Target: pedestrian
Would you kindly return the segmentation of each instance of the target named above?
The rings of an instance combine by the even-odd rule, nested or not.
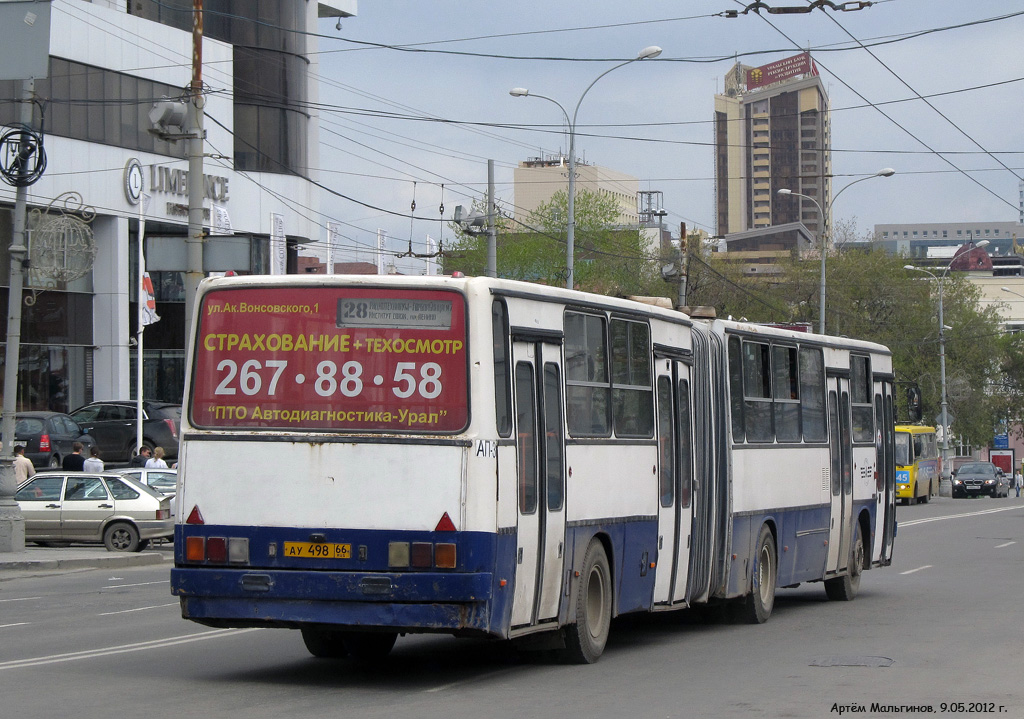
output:
[[[147,461],[152,457],[152,451],[148,446],[144,445],[139,447],[137,455],[131,459],[129,466],[142,468],[146,466]]]
[[[1014,485],[1016,493],[1016,497],[1021,497],[1021,489],[1024,488],[1024,475],[1019,468],[1014,475]]]
[[[165,452],[162,447],[158,446],[153,450],[153,457],[146,462],[145,467],[147,468],[167,469],[168,467],[167,463],[163,459]]]
[[[62,469],[66,471],[82,471],[85,463],[85,458],[82,454],[84,446],[81,442],[75,441],[72,446],[73,453],[65,456],[62,462]]]
[[[13,449],[15,457],[14,463],[16,479],[16,486],[20,486],[24,482],[35,474],[35,469],[32,461],[24,456],[25,447],[21,445],[17,445]]]
[[[90,472],[102,472],[104,469],[104,462],[99,457],[99,449],[95,445],[90,448],[90,457],[83,462],[83,471]]]

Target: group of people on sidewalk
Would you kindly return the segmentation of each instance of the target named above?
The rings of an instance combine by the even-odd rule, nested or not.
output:
[[[96,446],[90,447],[90,456],[87,458],[83,456],[84,445],[77,441],[72,444],[72,453],[64,457],[62,461],[62,470],[67,471],[102,472],[105,464],[99,457],[100,452]],[[164,459],[165,450],[159,446],[152,450],[147,446],[141,446],[137,455],[130,461],[129,466],[136,467],[167,469],[168,465]],[[21,445],[14,446],[16,486],[19,486],[36,472],[32,461],[24,456],[25,447]]]

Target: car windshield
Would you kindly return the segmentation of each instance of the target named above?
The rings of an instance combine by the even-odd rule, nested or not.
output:
[[[42,420],[34,418],[18,418],[16,421],[16,425],[15,430],[16,434],[38,434],[42,433],[44,428]]]
[[[992,464],[986,463],[971,463],[963,465],[958,471],[957,474],[970,474],[995,475],[995,468]]]
[[[162,419],[171,419],[180,421],[181,417],[181,405],[165,405],[149,410],[148,413],[151,418]]]

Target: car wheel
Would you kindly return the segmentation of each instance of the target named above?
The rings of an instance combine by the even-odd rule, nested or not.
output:
[[[48,465],[50,469],[60,469],[62,465],[61,462],[61,458],[57,455],[53,455],[50,459]]]
[[[748,595],[744,598],[741,615],[748,623],[757,624],[766,622],[772,613],[775,596],[777,573],[777,553],[774,537],[768,525],[763,525],[760,531]]]
[[[139,551],[140,547],[140,539],[137,529],[133,526],[124,522],[116,522],[108,526],[104,533],[103,540],[108,551],[131,552]]]

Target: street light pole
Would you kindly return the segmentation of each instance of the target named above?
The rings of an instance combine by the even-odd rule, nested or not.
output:
[[[552,98],[534,93],[530,93],[528,89],[519,87],[511,89],[509,93],[514,97],[534,97],[548,101],[556,105],[562,112],[569,129],[568,173],[567,224],[566,240],[567,246],[567,269],[566,288],[574,289],[574,266],[575,220],[574,206],[576,163],[575,146],[576,124],[579,109],[584,98],[593,86],[603,77],[616,69],[640,60],[656,58],[663,50],[657,46],[649,46],[640,51],[636,57],[618,64],[605,71],[592,81],[583,92],[576,104],[571,118],[563,105]]]
[[[956,258],[954,257],[945,267],[941,275],[937,276],[929,270],[911,265],[905,265],[904,269],[921,272],[928,275],[937,282],[938,290],[938,312],[940,359],[941,422],[943,430],[942,439],[942,463],[939,492],[941,496],[951,496],[949,448],[949,438],[950,430],[948,416],[948,404],[946,374],[945,332],[944,317],[944,283],[953,262]],[[973,247],[978,248],[988,245],[990,241],[982,240]]]
[[[831,209],[835,201],[842,192],[857,183],[876,177],[889,177],[895,174],[895,170],[891,168],[884,168],[877,173],[854,180],[839,190],[828,204],[829,214],[825,213],[821,206],[813,197],[784,188],[778,190],[777,194],[784,196],[790,195],[804,198],[811,201],[817,207],[822,226],[819,236],[819,246],[821,257],[820,284],[819,334],[825,334],[825,303],[827,242]]]

